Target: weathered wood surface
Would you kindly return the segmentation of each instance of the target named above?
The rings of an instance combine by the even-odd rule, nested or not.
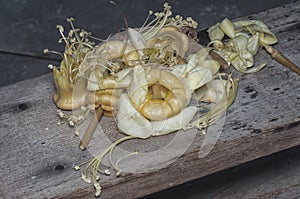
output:
[[[300,198],[300,194],[299,190],[300,184],[300,179],[299,175],[300,171],[300,161],[299,157],[300,151],[300,146],[297,146],[253,161],[228,169],[210,175],[166,190],[144,197],[144,199],[157,199],[155,198],[165,199],[170,198],[171,195],[181,199],[200,199],[204,198],[206,199],[223,198],[227,199],[244,198],[275,199]]]
[[[300,179],[299,175],[300,171],[299,147],[294,149],[289,152],[285,152],[285,157],[276,158],[271,164],[263,164],[263,163],[255,168],[255,172],[250,172],[246,173],[245,177],[239,180],[235,181],[233,180],[220,188],[215,190],[211,189],[210,192],[203,193],[203,197],[201,194],[198,198],[205,198],[205,194],[206,198],[220,198],[228,199],[237,198],[256,198],[265,199],[269,198],[275,199],[300,198]]]
[[[102,198],[136,198],[228,168],[295,146],[300,145],[299,127],[300,121],[300,92],[299,77],[270,59],[266,53],[260,53],[257,57],[257,62],[268,61],[268,66],[262,71],[255,74],[242,75],[236,100],[227,112],[225,124],[217,143],[209,154],[203,158],[199,158],[199,150],[205,136],[199,132],[194,139],[193,143],[183,155],[169,166],[145,173],[124,173],[119,179],[112,176],[100,179],[103,187]],[[1,140],[0,147],[0,180],[0,195],[4,198],[93,198],[94,190],[92,186],[81,181],[81,173],[73,171],[73,166],[86,160],[91,157],[88,151],[82,152],[78,149],[79,139],[73,135],[73,130],[64,125],[57,125],[56,109],[51,99],[54,91],[52,75],[45,75],[40,77],[1,88],[0,123]],[[299,1],[292,4],[260,13],[249,17],[264,21],[278,37],[279,43],[275,46],[296,63],[300,63],[300,33],[300,5]],[[123,146],[132,150],[136,149],[150,151],[166,145],[175,136],[171,135],[159,138],[151,138],[149,143],[144,141],[131,141]],[[103,118],[101,124],[109,137],[116,138],[116,129],[112,119]],[[194,134],[193,130],[184,133]],[[183,140],[182,146],[189,141]],[[149,169],[145,164],[145,169]]]

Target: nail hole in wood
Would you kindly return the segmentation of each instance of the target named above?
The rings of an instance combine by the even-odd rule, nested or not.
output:
[[[253,93],[250,97],[251,99],[255,99],[257,97],[258,93],[257,92]]]
[[[260,129],[255,129],[250,133],[257,134],[258,134],[262,132],[262,130]]]
[[[19,104],[18,108],[21,110],[26,110],[28,107],[26,103],[22,103],[20,104]]]
[[[268,121],[270,122],[277,121],[278,119],[279,118],[274,118],[270,120]]]
[[[53,170],[56,171],[63,171],[65,168],[65,166],[63,165],[56,165]]]

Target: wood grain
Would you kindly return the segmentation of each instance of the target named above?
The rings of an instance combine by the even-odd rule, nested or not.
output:
[[[199,150],[206,137],[198,132],[186,152],[168,166],[143,173],[125,173],[119,178],[112,176],[102,178],[101,182],[103,187],[102,198],[136,198],[223,170],[291,147],[300,145],[300,138],[299,134],[300,126],[300,93],[299,76],[273,61],[268,54],[262,52],[256,58],[257,63],[267,62],[268,66],[261,73],[242,75],[235,73],[240,79],[237,97],[234,103],[227,112],[221,134],[216,144],[207,156],[199,159]],[[80,178],[82,173],[74,171],[73,166],[86,160],[92,156],[88,151],[81,152],[78,147],[79,139],[73,135],[74,129],[70,129],[67,125],[57,125],[56,107],[52,102],[52,97],[54,90],[52,75],[45,75],[40,77],[20,82],[16,84],[0,88],[0,155],[0,195],[4,198],[93,198],[94,189],[91,185],[84,183]],[[278,37],[279,43],[274,46],[296,63],[300,63],[300,34],[300,1],[247,17],[264,21]],[[133,140],[121,146],[125,149],[132,150],[136,149],[154,151],[174,140],[174,134],[158,138],[152,138],[146,141],[140,140]],[[101,124],[107,136],[116,139],[116,129],[113,119],[103,118]],[[191,130],[183,133],[192,134],[196,131]],[[161,156],[162,165],[166,163]],[[145,165],[144,169],[152,170]],[[183,140],[182,145],[189,141]]]

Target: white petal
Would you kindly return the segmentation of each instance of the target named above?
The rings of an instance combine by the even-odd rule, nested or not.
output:
[[[96,69],[91,72],[87,82],[87,89],[91,91],[95,91],[100,90],[103,86],[102,87],[103,79],[103,72],[97,69]]]
[[[120,97],[119,102],[119,111],[116,117],[119,130],[128,135],[134,136],[140,138],[147,138],[153,134],[154,132],[151,122],[149,121],[140,114],[131,104],[126,94],[122,94]]]
[[[190,106],[182,110],[182,112],[181,112],[175,116],[174,116],[163,121],[156,121],[152,122],[155,133],[154,132],[153,136],[164,135],[175,131],[183,128],[187,126],[190,121],[192,120],[195,115],[197,111],[197,108],[193,106]]]
[[[208,32],[209,37],[211,41],[218,40],[222,40],[224,36],[224,33],[219,26],[220,25],[218,22],[217,24],[209,28],[207,32]]]
[[[253,35],[248,41],[247,48],[249,52],[251,52],[252,55],[254,55],[258,52],[259,46],[259,35],[257,34]]]
[[[132,81],[128,89],[128,93],[130,100],[135,104],[133,105],[138,106],[145,101],[146,96],[148,92],[148,83],[146,77],[146,73],[143,67],[139,65],[137,66],[135,66],[133,72]]]
[[[212,80],[212,73],[210,69],[202,67],[197,67],[197,68],[191,71],[188,75],[186,79],[191,89],[194,90],[202,86],[208,82]]]
[[[144,37],[137,31],[133,29],[129,28],[128,31],[128,35],[131,42],[133,46],[137,49],[144,49],[146,47],[146,43]]]
[[[211,70],[212,74],[214,74],[218,72],[220,68],[220,63],[218,61],[214,60],[204,60],[201,65],[201,66],[210,70]]]
[[[220,27],[225,34],[230,38],[234,38],[235,36],[235,28],[232,22],[227,18],[226,18],[220,23]]]

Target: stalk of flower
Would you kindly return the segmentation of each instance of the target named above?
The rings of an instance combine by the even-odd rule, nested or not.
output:
[[[300,69],[296,64],[291,61],[281,53],[281,52],[274,48],[270,46],[264,46],[268,53],[269,52],[271,54],[272,58],[284,66],[288,68],[300,76]]]
[[[101,107],[99,107],[95,109],[95,114],[90,123],[86,131],[83,136],[79,145],[79,147],[81,150],[85,150],[88,145],[91,138],[92,137],[97,126],[99,121],[101,118],[103,114],[103,111]]]

